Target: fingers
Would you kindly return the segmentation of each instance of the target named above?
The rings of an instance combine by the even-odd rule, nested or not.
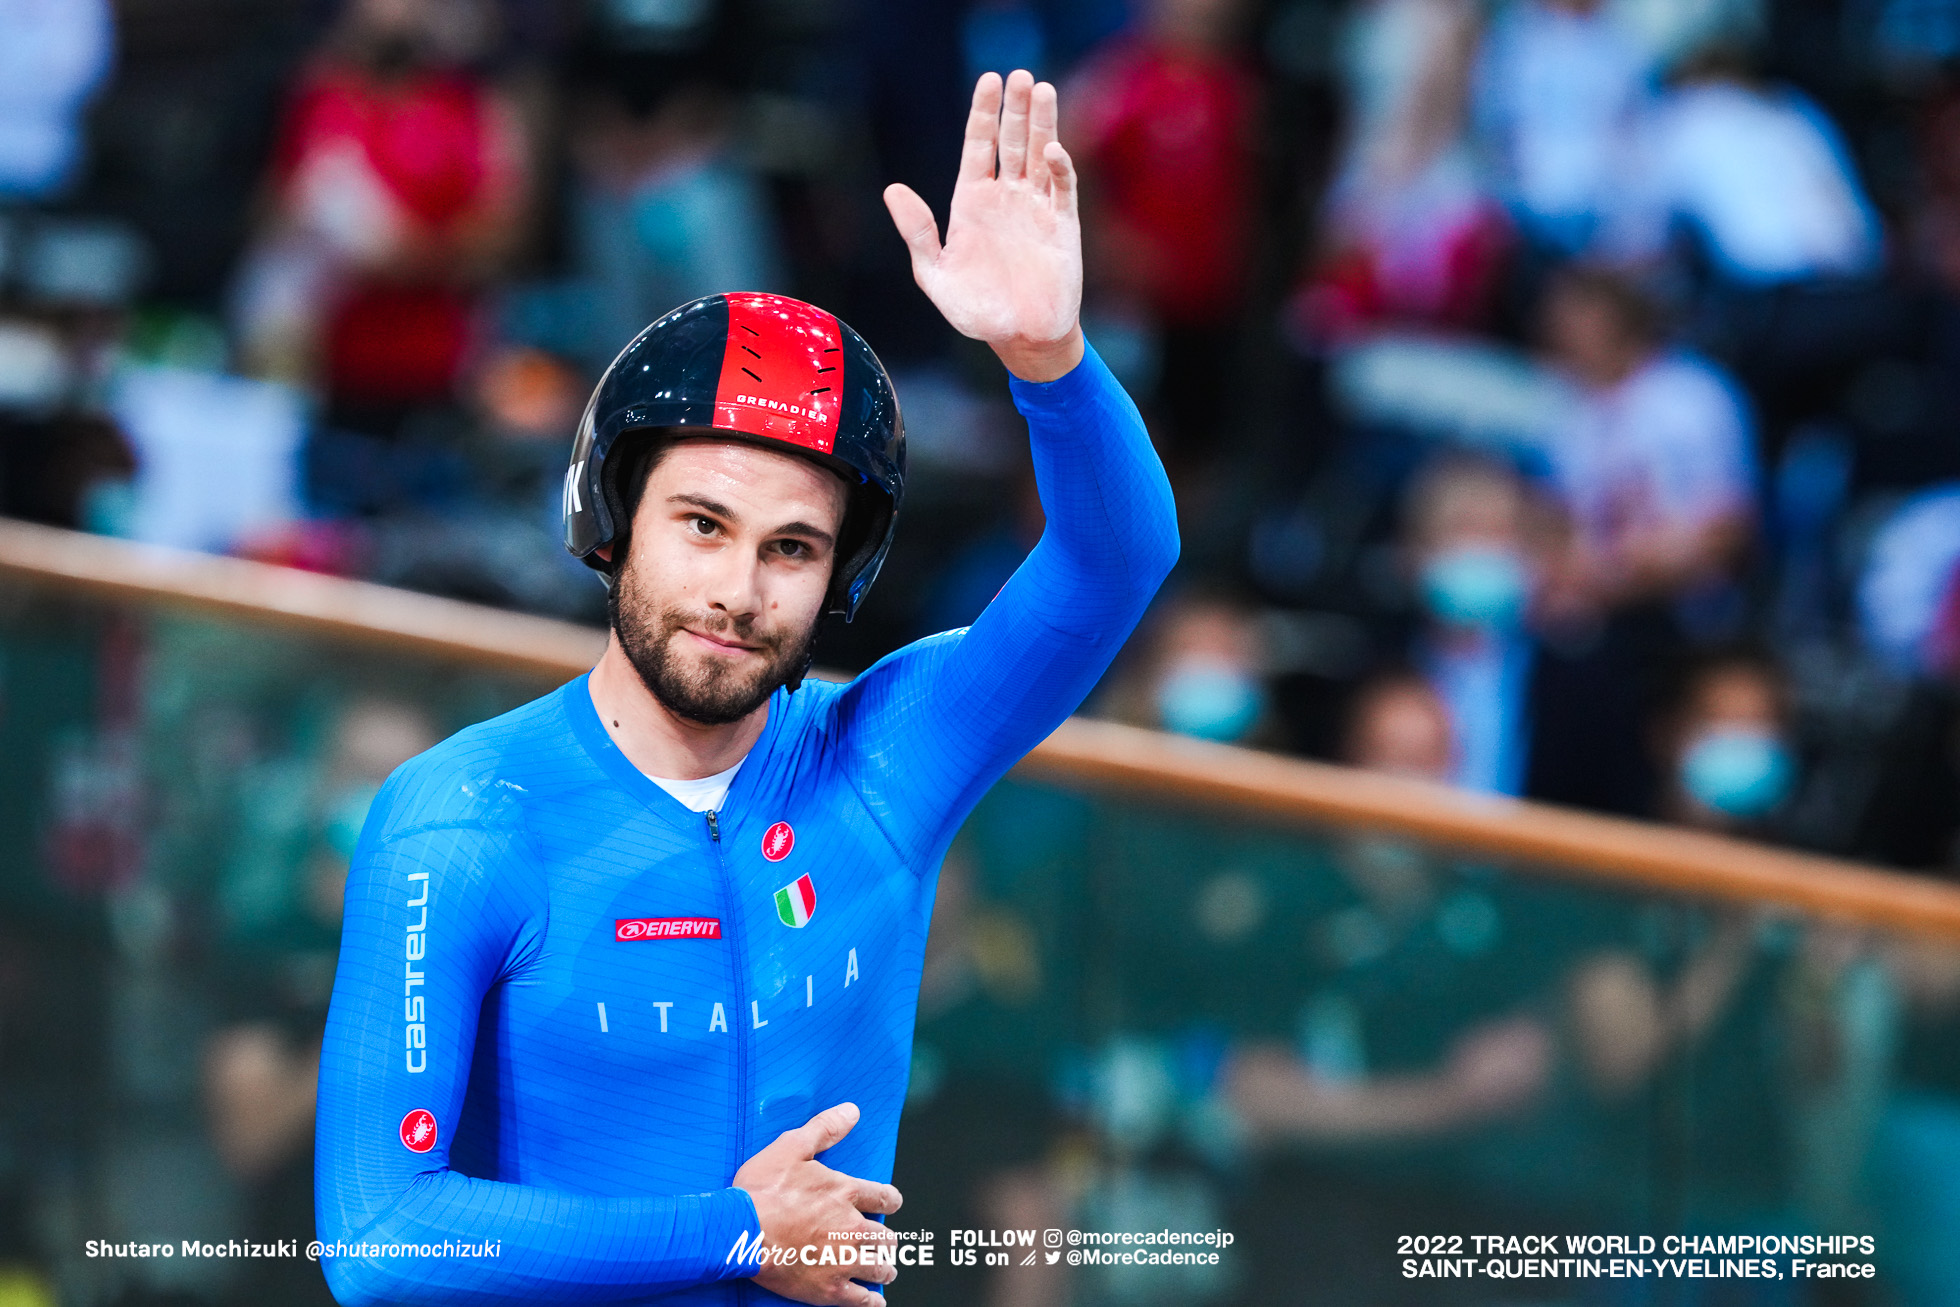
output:
[[[859,1110],[854,1104],[847,1102],[833,1106],[814,1116],[803,1126],[785,1134],[797,1140],[798,1156],[809,1159],[835,1144],[847,1135],[859,1120]]]
[[[851,1278],[879,1284],[890,1284],[898,1277],[898,1268],[894,1265],[880,1261],[868,1267],[862,1266]]]
[[[886,1307],[886,1301],[882,1296],[853,1283],[846,1282],[835,1301],[840,1307]]]
[[[1014,70],[1005,82],[1004,105],[999,134],[999,177],[1004,180],[1018,180],[1025,176],[1030,158],[1030,113],[1034,78],[1025,70]]]
[[[850,1231],[852,1238],[866,1244],[884,1247],[895,1247],[898,1241],[896,1234],[889,1225],[866,1218],[859,1221]]]
[[[1072,218],[1077,215],[1078,191],[1077,177],[1072,161],[1065,148],[1057,142],[1050,141],[1045,148],[1044,157],[1048,170],[1051,193],[1056,211]]]
[[[1039,183],[1048,181],[1048,173],[1043,166],[1049,145],[1058,141],[1058,99],[1056,89],[1052,84],[1044,81],[1032,86],[1027,153],[1028,167],[1033,179]]]
[[[852,1204],[861,1212],[889,1215],[897,1212],[902,1204],[902,1194],[892,1185],[851,1177],[853,1187]]]
[[[859,1235],[873,1230],[882,1238],[859,1238],[851,1241],[858,1250],[858,1256],[864,1259],[849,1274],[849,1278],[881,1284],[892,1283],[898,1276],[895,1253],[897,1241],[886,1228],[872,1222],[866,1222],[858,1230]]]
[[[1004,85],[998,74],[990,71],[981,75],[976,84],[966,128],[958,183],[983,181],[993,177]]]
[[[935,218],[928,204],[909,187],[901,183],[894,183],[886,188],[883,194],[886,205],[899,233],[908,246],[915,268],[935,262],[939,257],[941,245]]]

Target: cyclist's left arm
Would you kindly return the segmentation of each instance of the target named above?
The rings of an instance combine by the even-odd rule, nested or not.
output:
[[[1170,486],[1134,404],[1092,348],[1072,371],[1049,383],[1011,382],[1016,405],[1027,419],[1046,528],[1031,554],[971,627],[923,639],[883,659],[839,695],[838,722],[858,789],[902,853],[923,856],[944,839],[991,784],[1081,704],[1128,636],[1178,557],[1179,542]]]
[[[1058,137],[1059,111],[1055,89],[1018,70],[1005,81],[988,72],[976,84],[943,245],[931,207],[904,185],[888,187],[885,198],[899,234],[908,242],[916,282],[958,332],[991,345],[1013,376],[1013,398],[1029,424],[1034,467],[1048,524],[1034,551],[971,628],[923,640],[876,665],[835,700],[846,762],[857,788],[903,856],[930,859],[986,787],[1081,703],[1125,640],[1177,557],[1177,535],[1170,487],[1133,403],[1082,337],[1079,320],[1082,274],[1076,172]]]

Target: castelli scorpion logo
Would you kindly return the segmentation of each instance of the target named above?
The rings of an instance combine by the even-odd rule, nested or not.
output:
[[[425,1109],[415,1109],[406,1114],[400,1124],[400,1137],[404,1146],[415,1153],[426,1153],[433,1148],[437,1140],[437,1122],[432,1113]]]

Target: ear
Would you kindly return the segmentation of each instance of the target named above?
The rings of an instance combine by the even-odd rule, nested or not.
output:
[[[613,545],[609,543],[597,547],[593,550],[594,554],[606,562],[611,563],[612,561]]]

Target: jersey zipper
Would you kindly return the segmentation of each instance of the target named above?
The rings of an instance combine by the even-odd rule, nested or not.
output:
[[[723,852],[718,813],[711,809],[704,814],[721,882],[724,919],[730,947],[736,999],[731,1028],[737,1040],[735,1086],[736,1112],[735,1155],[730,1170],[730,1177],[751,1155],[748,1143],[748,1047],[751,1031],[741,1019],[746,1003],[745,958],[741,943],[738,907]],[[736,1302],[748,1301],[745,1278],[736,1282]]]

